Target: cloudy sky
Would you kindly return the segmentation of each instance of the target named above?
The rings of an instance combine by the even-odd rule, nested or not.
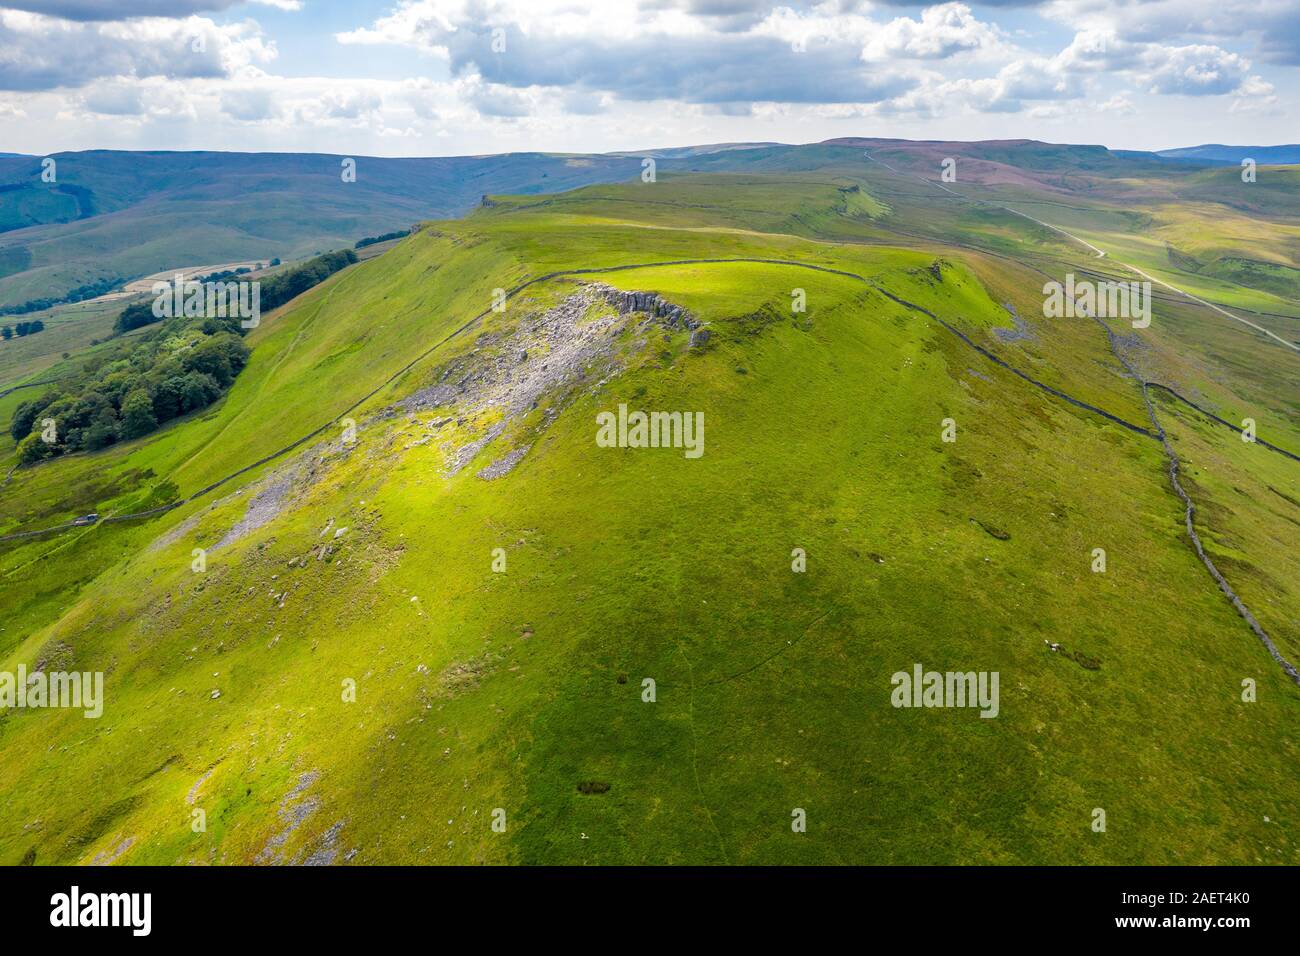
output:
[[[757,0],[208,0],[0,0],[0,150],[38,154],[85,148],[311,150],[356,155],[451,155],[519,150],[604,151],[732,141],[810,142],[846,135],[963,139],[1022,137],[1151,149],[1206,143],[1270,144],[1300,141],[1300,0],[1001,0],[928,4],[898,0],[776,4]]]

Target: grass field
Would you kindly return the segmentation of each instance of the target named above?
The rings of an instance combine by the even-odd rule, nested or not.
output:
[[[16,317],[0,317],[0,324],[13,324],[18,321],[40,320],[46,325],[42,332],[20,338],[16,337],[0,343],[0,388],[9,388],[28,380],[50,377],[43,373],[59,363],[64,357],[82,359],[94,346],[112,336],[114,323],[125,306],[137,298],[97,300],[60,306]]]
[[[136,441],[15,471],[0,498],[0,533],[42,528],[90,511],[121,515],[183,498],[323,427],[299,448],[161,516],[0,544],[0,670],[23,664],[105,672],[104,717],[51,709],[0,713],[0,862],[239,863],[1297,863],[1299,689],[1267,655],[1191,549],[1160,442],[1102,414],[1150,428],[1134,367],[1232,421],[1256,416],[1261,436],[1300,453],[1300,383],[1285,349],[1186,300],[1160,299],[1149,331],[1116,326],[1117,347],[1096,321],[1043,319],[1042,283],[1097,263],[1063,237],[997,207],[1027,193],[989,187],[986,204],[942,196],[843,147],[756,150],[740,174],[731,155],[696,160],[717,170],[543,196],[496,196],[463,220],[439,221],[341,272],[262,321],[248,366],[217,405]],[[1206,549],[1286,656],[1300,658],[1300,465],[1158,396],[1155,411],[1180,456]],[[708,326],[709,338],[593,298],[571,333],[592,348],[533,403],[473,402],[485,382],[526,383],[537,364],[568,362],[562,345],[529,337],[595,283],[657,294]],[[891,707],[891,674],[924,668],[1000,673],[1000,713]],[[705,452],[599,446],[596,415],[619,407],[703,413]],[[1128,254],[1135,221],[1100,209],[1058,220],[1030,214]],[[514,468],[488,481],[478,472],[514,452]],[[554,273],[516,293],[496,312],[493,293]],[[1263,304],[1265,291],[1233,285],[1241,302]],[[1204,250],[1245,242],[1227,229]],[[1033,160],[1054,176],[1056,153]]]

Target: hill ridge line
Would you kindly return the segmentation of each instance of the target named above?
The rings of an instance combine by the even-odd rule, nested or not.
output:
[[[864,276],[845,270],[794,260],[754,257],[695,258],[551,271],[524,281],[506,291],[506,301],[533,285],[563,276],[600,274],[679,265],[743,263],[786,265],[855,279],[903,306],[928,316],[982,355],[1038,388],[1079,407],[1100,415],[1136,433],[1159,441],[1159,435],[1035,379],[976,343],[958,329],[925,308],[895,295]],[[212,483],[182,499],[144,511],[104,517],[89,527],[156,516],[194,502],[234,479],[285,455],[329,429],[334,423],[378,394],[438,349],[494,311],[489,307],[477,314],[417,356],[373,389],[315,429],[286,446]],[[0,542],[24,539],[88,526],[70,521],[63,524],[29,531],[15,532],[0,536]]]

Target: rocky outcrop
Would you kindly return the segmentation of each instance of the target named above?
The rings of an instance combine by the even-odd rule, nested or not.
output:
[[[481,336],[476,349],[448,364],[434,384],[411,394],[398,405],[407,413],[455,405],[459,419],[471,418],[488,409],[500,409],[500,418],[472,440],[448,450],[446,477],[455,475],[507,431],[512,422],[523,419],[549,397],[557,399],[548,403],[536,428],[545,429],[579,388],[598,388],[621,371],[619,336],[623,330],[637,324],[644,335],[647,324],[690,331],[690,348],[701,349],[710,339],[710,330],[687,311],[652,292],[625,292],[601,283],[586,283],[546,311],[525,313],[515,328]],[[478,472],[478,477],[490,481],[508,474],[528,452],[531,441],[504,453]],[[421,444],[433,437],[432,431],[414,444]],[[604,302],[613,306],[616,316],[601,306]],[[645,315],[644,321],[629,317]]]
[[[692,330],[698,328],[700,324],[690,312],[662,298],[658,293],[641,291],[628,292],[600,284],[593,285],[620,314],[638,312],[662,319],[669,328],[679,326]]]

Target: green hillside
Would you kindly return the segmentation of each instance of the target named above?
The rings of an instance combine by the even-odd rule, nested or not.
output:
[[[702,171],[545,195],[496,195],[464,219],[432,221],[387,251],[349,267],[262,320],[246,367],[218,403],[139,440],[12,471],[0,498],[0,535],[51,527],[90,511],[110,519],[180,502],[159,514],[0,542],[0,666],[105,672],[104,717],[68,710],[0,711],[0,863],[1298,863],[1300,689],[1274,661],[1195,554],[1158,431],[1174,448],[1207,552],[1287,659],[1300,661],[1300,462],[1253,443],[1154,388],[1151,420],[1140,379],[1162,383],[1230,422],[1255,416],[1261,439],[1300,452],[1300,378],[1285,347],[1173,294],[1140,336],[1121,321],[1042,319],[1042,283],[1076,270],[1120,268],[1003,206],[1040,196],[1042,186],[970,185],[967,200],[833,146],[732,150],[690,158]],[[999,712],[892,707],[892,674],[924,669],[1000,674]],[[620,408],[703,415],[703,454],[680,447],[601,447],[597,416]],[[1124,228],[1096,202],[1085,221]],[[1060,166],[1046,151],[1025,167]]]
[[[423,218],[463,214],[486,193],[505,190],[523,193],[560,190],[595,181],[628,178],[641,170],[639,158],[525,153],[499,156],[414,159],[355,157],[355,179],[343,180],[343,157],[321,154],[99,151],[53,154],[57,183],[42,182],[42,157],[0,158],[0,307],[63,294],[74,287],[102,278],[134,278],[173,268],[275,256],[294,260],[410,225]]]

